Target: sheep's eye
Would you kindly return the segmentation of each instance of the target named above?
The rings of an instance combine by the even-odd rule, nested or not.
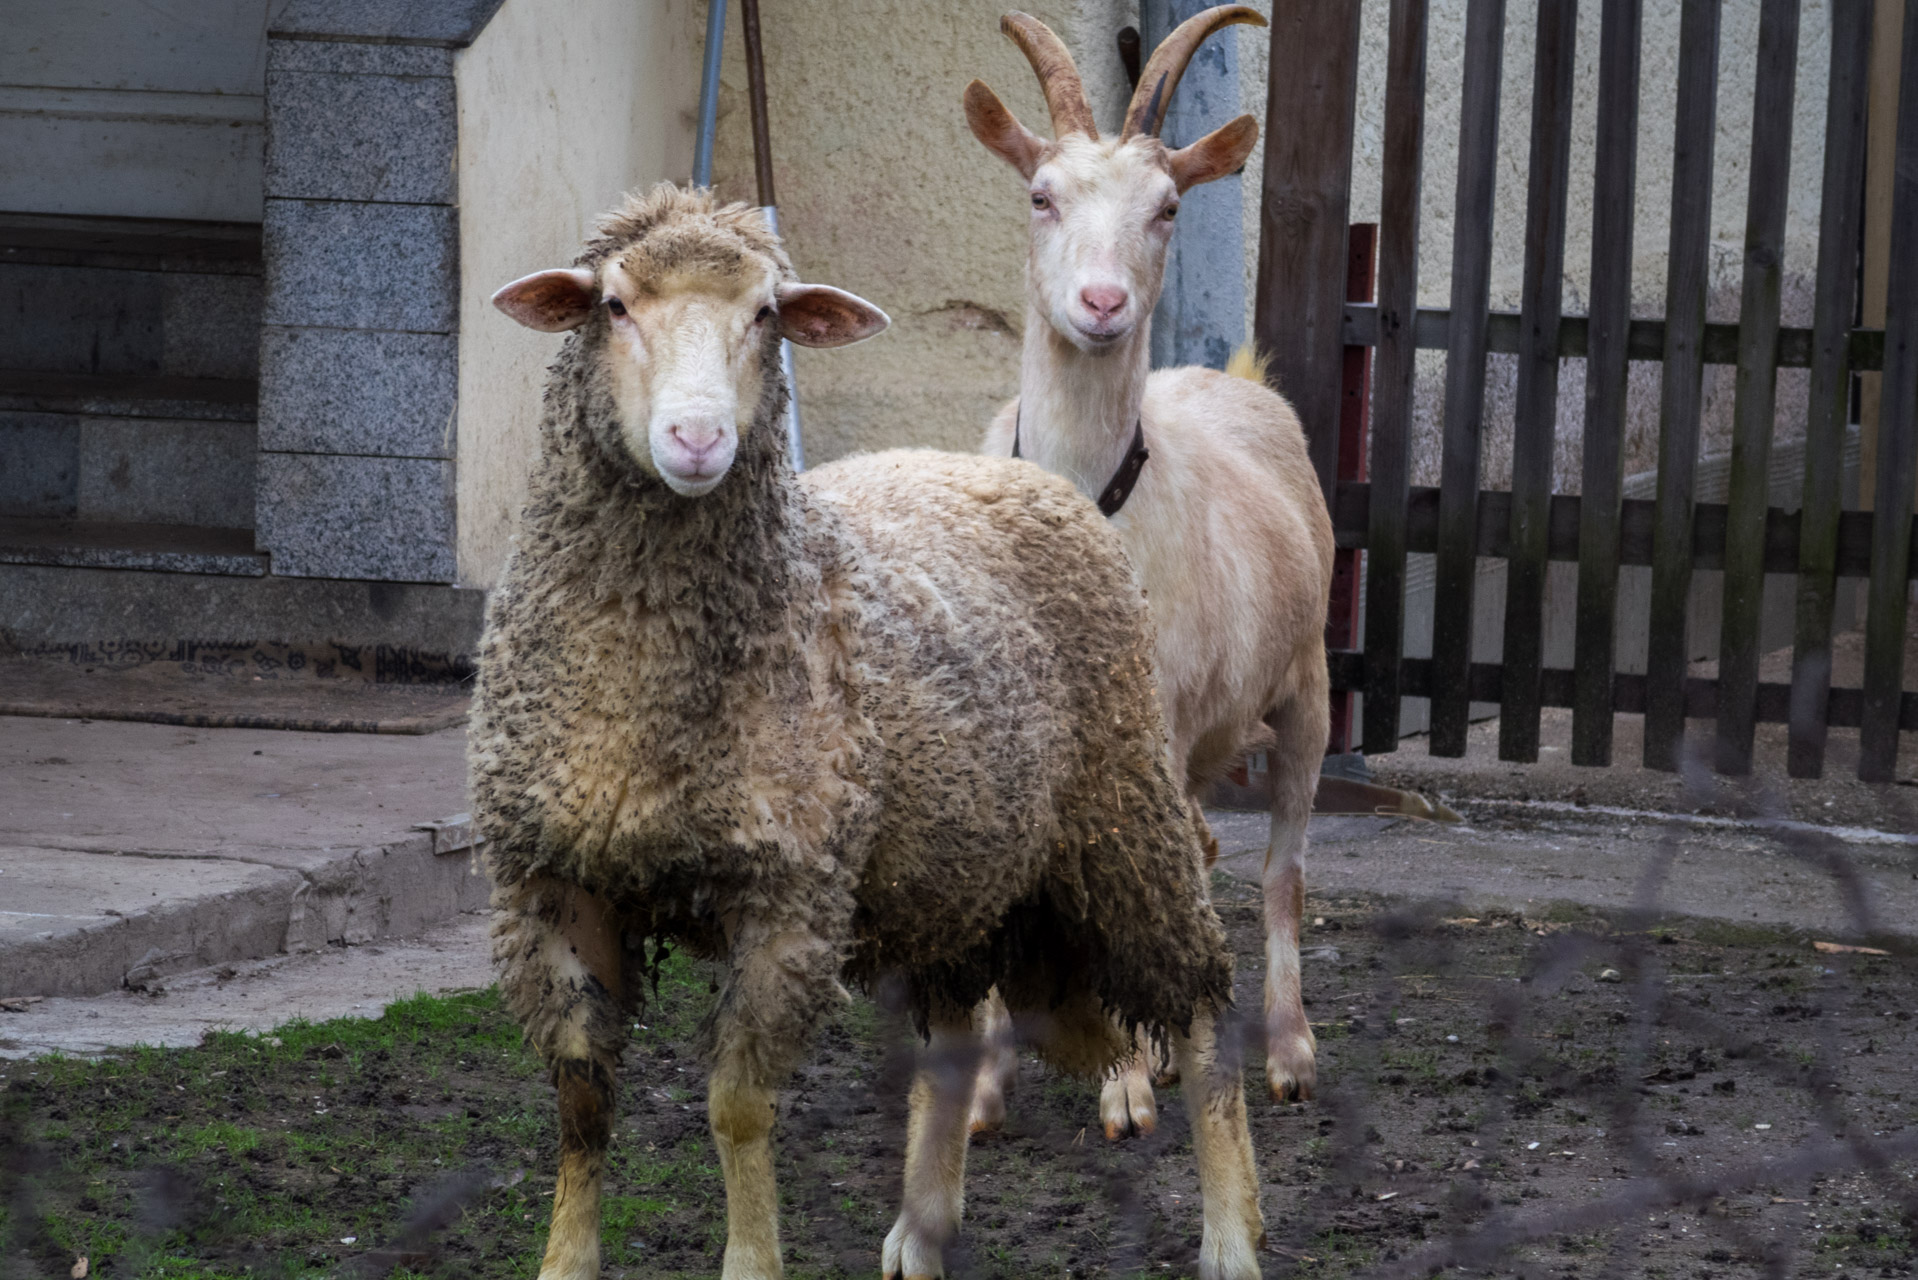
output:
[[[1051,207],[1051,202],[1045,194],[1038,192],[1032,192],[1031,197],[1032,207],[1036,210],[1045,210]]]
[[[1168,206],[1161,211],[1160,217],[1164,220],[1169,222],[1175,220],[1178,210],[1178,205],[1174,204]]]
[[[611,314],[616,317],[627,315],[627,309],[623,302],[616,297],[609,297],[604,301]]]
[[[771,306],[762,306],[758,311],[755,317],[755,323],[764,323],[773,313]]]

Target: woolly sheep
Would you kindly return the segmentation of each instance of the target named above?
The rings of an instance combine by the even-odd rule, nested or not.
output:
[[[851,983],[896,974],[935,1052],[978,1053],[968,1011],[995,982],[1040,1031],[1041,1049],[1070,1070],[1102,1071],[1128,1044],[1114,1025],[1163,1031],[1187,1070],[1204,1196],[1203,1276],[1252,1278],[1262,1229],[1241,1084],[1215,1053],[1215,1028],[1230,996],[1230,956],[1206,895],[1200,853],[1178,785],[1167,774],[1144,609],[1116,536],[1071,486],[1027,463],[908,450],[852,459],[794,477],[783,450],[778,339],[834,347],[877,333],[886,317],[852,294],[801,283],[758,211],[664,185],[610,215],[575,265],[509,284],[494,301],[522,324],[571,334],[551,372],[523,534],[490,605],[473,716],[470,769],[495,892],[494,940],[504,998],[551,1069],[560,1107],[560,1166],[542,1280],[581,1280],[598,1274],[598,1202],[624,1028],[661,943],[718,958],[725,976],[708,1028],[710,1119],[727,1191],[726,1280],[781,1275],[771,1144],[776,1089]],[[903,1211],[882,1249],[887,1276],[936,1276],[960,1216],[970,1070],[921,1070],[912,1086]]]

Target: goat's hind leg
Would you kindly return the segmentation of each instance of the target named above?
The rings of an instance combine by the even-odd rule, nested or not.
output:
[[[1155,1131],[1157,1120],[1154,1087],[1168,1087],[1180,1081],[1180,1068],[1176,1058],[1166,1058],[1142,1033],[1136,1036],[1134,1052],[1108,1074],[1101,1087],[1100,1116],[1106,1138],[1115,1141],[1131,1134],[1150,1135]],[[1218,841],[1205,819],[1198,795],[1189,796],[1188,806],[1192,824],[1202,854],[1201,881],[1206,881],[1219,855]]]
[[[549,1236],[538,1280],[597,1280],[599,1269],[600,1193],[616,1103],[615,1070],[623,1041],[621,1017],[623,942],[609,905],[578,887],[544,878],[501,889],[496,900],[494,938],[503,995],[551,1071],[558,1098],[560,1139],[559,1164]]]
[[[1132,1052],[1108,1072],[1101,1086],[1100,1119],[1107,1140],[1116,1141],[1131,1135],[1150,1135],[1156,1130],[1157,1118],[1153,1074],[1150,1068],[1151,1050],[1142,1037],[1135,1040]]]
[[[979,1040],[968,1018],[936,1020],[911,1086],[903,1201],[900,1215],[884,1242],[881,1273],[885,1280],[930,1280],[944,1275],[944,1248],[957,1231],[963,1212],[963,1183],[969,1125],[969,1106],[977,1078],[983,1074]]]
[[[994,988],[973,1011],[973,1024],[981,1035],[981,1052],[972,1095],[968,1128],[973,1133],[995,1131],[1003,1125],[1006,1111],[1006,1098],[1016,1084],[1018,1060],[1011,1017],[998,990]]]

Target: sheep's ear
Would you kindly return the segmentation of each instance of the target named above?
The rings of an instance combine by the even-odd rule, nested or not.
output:
[[[597,282],[593,272],[584,268],[547,270],[529,275],[504,286],[492,296],[492,302],[500,310],[524,326],[544,332],[560,332],[575,329],[585,322],[598,300]]]
[[[1025,128],[982,81],[974,79],[963,93],[964,110],[970,129],[978,140],[1029,180],[1039,165],[1044,142]]]
[[[890,319],[884,312],[858,296],[830,286],[784,282],[775,288],[781,334],[798,345],[819,348],[839,347],[859,342],[876,335],[890,326]]]
[[[1240,116],[1185,147],[1171,152],[1168,158],[1177,189],[1182,193],[1190,188],[1234,173],[1242,167],[1256,144],[1259,132],[1257,121],[1250,114]]]

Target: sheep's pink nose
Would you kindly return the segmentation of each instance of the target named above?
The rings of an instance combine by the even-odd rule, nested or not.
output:
[[[1100,320],[1113,318],[1126,304],[1129,298],[1125,289],[1114,285],[1095,285],[1082,289],[1079,300]]]
[[[719,444],[719,432],[712,430],[675,424],[670,429],[670,434],[677,444],[686,452],[696,465]]]

